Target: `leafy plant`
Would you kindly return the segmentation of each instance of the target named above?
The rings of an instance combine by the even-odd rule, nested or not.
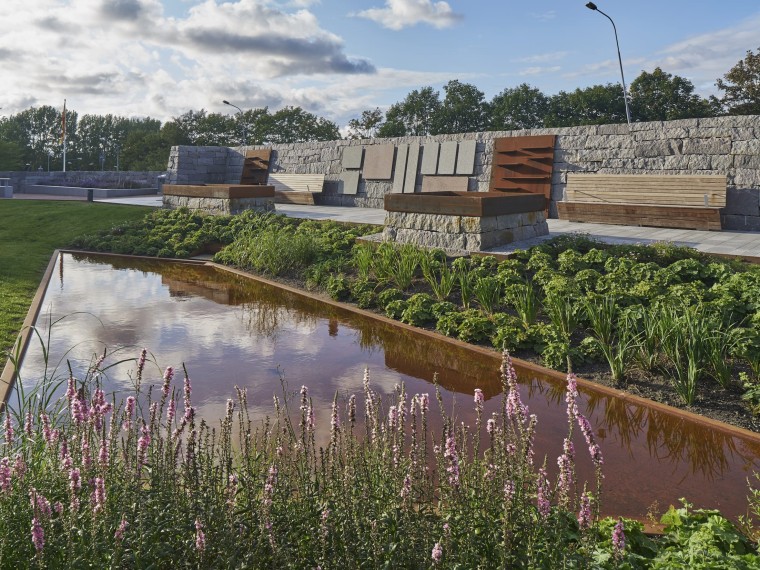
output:
[[[500,280],[496,277],[487,276],[476,279],[473,288],[475,296],[482,308],[489,314],[493,314],[500,303],[502,292],[502,288]]]
[[[432,309],[434,302],[430,295],[423,293],[418,293],[413,295],[407,300],[405,308],[399,317],[401,321],[411,325],[420,326],[430,323],[434,321],[434,316]]]
[[[525,327],[527,327],[535,323],[539,308],[539,301],[534,288],[529,282],[512,285],[505,293],[506,298],[512,305],[522,320]]]
[[[590,328],[610,368],[612,377],[615,382],[623,381],[637,344],[638,339],[632,321],[626,312],[621,315],[615,296],[608,295],[600,297],[596,296],[587,297],[584,305],[586,314],[590,323]]]
[[[438,301],[444,301],[449,298],[453,289],[456,279],[455,271],[454,273],[447,264],[445,254],[439,250],[426,250],[421,253],[420,260],[420,264],[423,276]]]
[[[457,335],[459,339],[465,342],[476,343],[487,341],[493,334],[496,328],[494,322],[486,315],[475,309],[471,309],[464,311],[461,315],[461,320],[457,329]]]

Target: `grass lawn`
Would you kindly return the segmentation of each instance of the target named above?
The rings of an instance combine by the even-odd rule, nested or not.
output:
[[[142,218],[152,208],[135,206],[67,201],[0,200],[0,350],[3,357],[12,346],[19,331],[41,278],[54,249],[68,246],[77,235],[111,227],[118,223]]]

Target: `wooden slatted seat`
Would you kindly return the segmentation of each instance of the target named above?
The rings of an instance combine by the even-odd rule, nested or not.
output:
[[[720,210],[726,206],[726,177],[722,175],[622,175],[568,173],[565,201],[557,202],[559,218],[571,221],[690,229],[721,230]]]
[[[269,173],[268,184],[275,187],[275,203],[282,203],[315,205],[314,194],[321,193],[324,186],[325,174],[289,174],[281,173],[273,174]]]

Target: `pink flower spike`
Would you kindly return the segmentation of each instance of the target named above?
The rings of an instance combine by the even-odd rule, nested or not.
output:
[[[37,553],[41,553],[44,548],[44,531],[41,524],[39,520],[35,517],[32,521],[31,533],[32,535],[32,541],[37,552]]]
[[[196,534],[196,549],[200,554],[205,550],[206,542],[205,534],[203,531],[203,526],[200,520],[196,518],[195,522]]]

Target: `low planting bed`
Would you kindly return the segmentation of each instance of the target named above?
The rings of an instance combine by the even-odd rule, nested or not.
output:
[[[75,241],[75,246],[99,251],[185,257],[208,248],[227,244],[216,256],[216,261],[283,280],[386,314],[399,320],[477,344],[489,345],[558,370],[569,370],[591,379],[758,432],[760,403],[760,267],[706,256],[691,249],[667,245],[641,246],[609,246],[585,236],[559,238],[500,262],[493,257],[447,258],[442,252],[425,250],[412,246],[355,244],[357,236],[378,231],[376,227],[294,220],[276,215],[247,214],[235,217],[211,217],[179,211],[151,213],[146,222]]]

